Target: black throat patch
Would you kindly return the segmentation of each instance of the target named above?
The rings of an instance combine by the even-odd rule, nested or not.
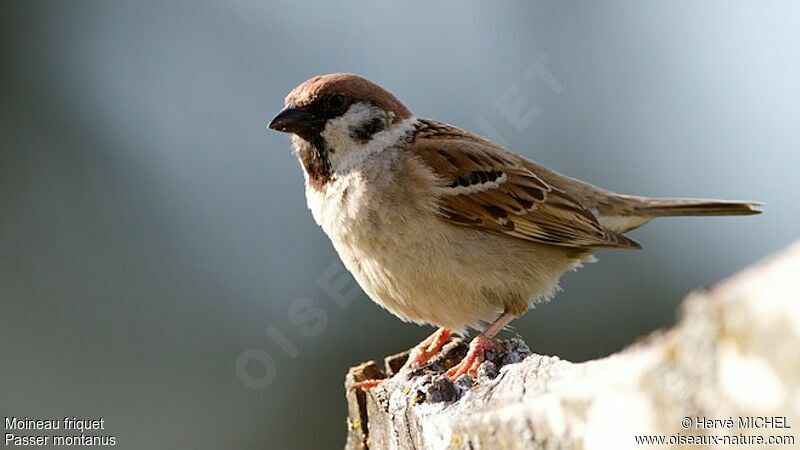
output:
[[[321,135],[327,123],[331,120],[346,114],[353,101],[347,101],[340,107],[332,109],[326,107],[326,102],[322,99],[304,107],[310,113],[317,118],[315,125],[297,135],[303,140],[296,143],[296,151],[302,165],[308,176],[310,186],[317,190],[322,190],[332,177],[332,172],[330,156],[338,150],[328,144]],[[386,129],[389,125],[389,120],[383,113],[360,123],[350,125],[348,131],[352,140],[363,145],[371,140],[375,134]]]
[[[296,145],[297,155],[304,169],[308,176],[310,186],[320,192],[331,179],[332,175],[330,160],[330,153],[324,140],[319,135],[308,140],[304,138],[303,141]]]

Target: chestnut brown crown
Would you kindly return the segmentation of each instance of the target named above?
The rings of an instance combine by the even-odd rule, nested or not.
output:
[[[285,98],[285,105],[291,104],[302,108],[329,97],[337,94],[341,95],[352,103],[360,101],[367,101],[388,112],[393,113],[398,120],[402,120],[411,117],[411,112],[393,95],[376,84],[365,78],[357,75],[346,73],[333,73],[313,77],[294,88]]]
[[[328,120],[343,115],[353,103],[367,102],[385,111],[394,122],[412,117],[411,112],[393,95],[376,84],[363,77],[347,73],[333,73],[312,77],[294,88],[285,98],[285,108],[270,122],[269,127],[275,130],[294,133],[303,136],[320,131]]]

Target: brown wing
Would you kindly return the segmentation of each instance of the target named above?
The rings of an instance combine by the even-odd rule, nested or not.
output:
[[[523,164],[521,158],[459,129],[435,122],[424,121],[410,149],[441,179],[439,209],[445,219],[455,224],[474,227],[535,242],[570,247],[617,247],[640,248],[639,244],[624,236],[603,228],[594,214],[566,193],[548,184]]]

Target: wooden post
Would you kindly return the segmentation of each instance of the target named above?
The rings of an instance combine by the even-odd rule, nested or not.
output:
[[[681,320],[673,329],[657,332],[617,354],[597,360],[576,364],[555,357],[531,354],[520,339],[509,339],[484,365],[474,383],[464,378],[453,383],[440,374],[464,354],[465,344],[455,339],[430,365],[410,373],[395,373],[405,360],[406,353],[387,358],[383,370],[371,362],[350,369],[345,381],[349,412],[347,449],[626,449],[650,448],[642,440],[664,436],[667,448],[679,447],[680,439],[703,439],[719,448],[773,448],[769,445],[757,444],[757,439],[782,439],[781,449],[800,445],[800,242],[778,255],[724,281],[713,288],[692,293],[681,306]],[[369,392],[349,388],[356,381],[387,376],[392,377]],[[761,428],[747,418],[778,418]]]

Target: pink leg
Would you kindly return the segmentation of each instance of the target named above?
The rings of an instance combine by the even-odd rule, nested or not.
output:
[[[421,366],[428,362],[431,358],[438,354],[446,343],[449,342],[453,334],[453,330],[448,328],[440,328],[412,349],[406,362],[400,370],[413,369]],[[360,382],[354,383],[351,388],[359,388],[365,391],[377,386],[387,379],[369,379]]]
[[[433,357],[439,353],[444,345],[449,342],[453,334],[453,330],[448,328],[439,328],[439,329],[412,349],[406,362],[401,370],[406,369],[413,369],[421,366],[428,362]]]
[[[504,312],[483,332],[477,335],[470,344],[467,354],[460,363],[450,369],[446,372],[446,376],[454,381],[465,374],[476,379],[478,369],[485,360],[485,351],[492,348],[496,345],[494,338],[502,329],[516,317],[508,312]]]

